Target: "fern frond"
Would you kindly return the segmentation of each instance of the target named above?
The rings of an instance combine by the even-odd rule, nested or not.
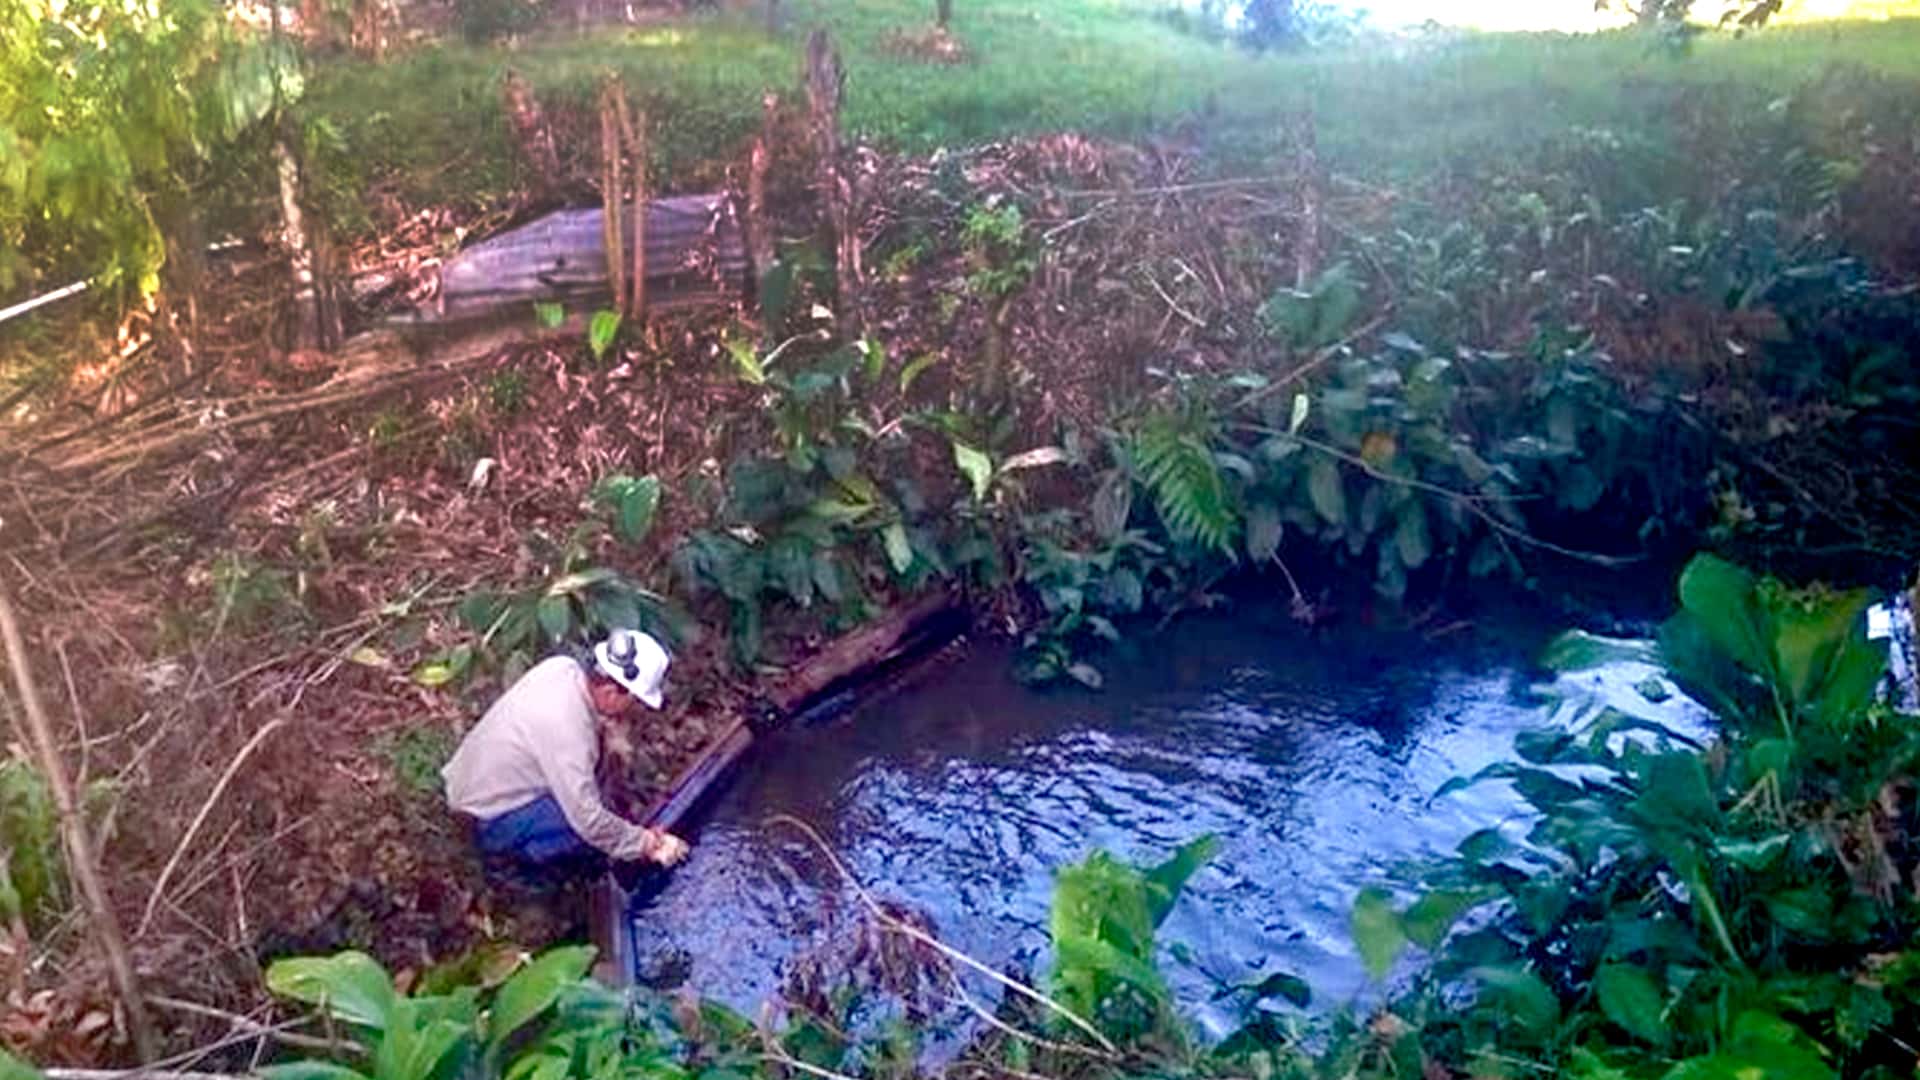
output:
[[[1143,481],[1151,493],[1160,516],[1173,537],[1233,557],[1239,521],[1220,468],[1207,444],[1187,427],[1165,416],[1148,420],[1135,436],[1134,455]]]

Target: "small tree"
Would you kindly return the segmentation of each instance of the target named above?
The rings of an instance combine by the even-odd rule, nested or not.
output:
[[[1642,26],[1673,26],[1686,22],[1700,5],[1699,0],[1596,0],[1596,10],[1625,10]],[[1784,0],[1721,0],[1721,12],[1717,22],[1723,26],[1733,23],[1746,27],[1762,26],[1780,11]]]
[[[1244,24],[1243,37],[1246,42],[1256,48],[1284,47],[1297,43],[1301,37],[1300,19],[1293,0],[1248,0],[1243,11]]]

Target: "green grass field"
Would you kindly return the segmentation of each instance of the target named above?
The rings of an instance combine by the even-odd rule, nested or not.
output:
[[[757,19],[728,12],[643,27],[533,37],[510,46],[439,45],[418,49],[380,66],[337,60],[316,71],[307,104],[341,133],[359,172],[348,187],[381,177],[410,203],[497,191],[512,182],[514,168],[499,103],[500,76],[509,66],[525,74],[550,104],[588,103],[604,73],[617,70],[648,108],[656,134],[655,170],[670,184],[710,178],[713,159],[731,154],[757,124],[762,92],[796,88],[805,30],[824,25],[840,45],[848,71],[847,126],[885,147],[920,151],[1039,131],[1068,129],[1131,138],[1199,117],[1228,157],[1239,147],[1256,156],[1292,118],[1311,112],[1323,154],[1344,171],[1395,179],[1465,160],[1526,154],[1531,146],[1577,127],[1631,131],[1657,138],[1681,114],[1724,108],[1730,116],[1767,106],[1841,68],[1920,96],[1920,20],[1790,25],[1741,39],[1709,35],[1685,55],[1672,55],[1636,35],[1497,35],[1433,42],[1377,43],[1298,55],[1262,56],[1181,31],[1143,0],[960,0],[954,28],[971,55],[962,65],[935,65],[888,49],[891,32],[924,27],[930,5],[916,0],[792,0],[785,30],[770,37]]]

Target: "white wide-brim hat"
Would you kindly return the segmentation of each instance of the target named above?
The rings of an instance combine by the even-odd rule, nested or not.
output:
[[[666,649],[654,637],[636,630],[615,630],[607,639],[594,646],[593,655],[598,672],[617,682],[631,695],[653,710],[660,710],[664,701],[663,688],[664,678],[671,661]]]

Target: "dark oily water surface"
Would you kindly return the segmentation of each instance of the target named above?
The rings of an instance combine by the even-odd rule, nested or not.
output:
[[[651,983],[683,984],[754,1015],[800,957],[834,955],[858,917],[858,901],[809,839],[765,819],[783,813],[812,823],[875,895],[925,914],[942,940],[993,966],[1043,973],[1053,872],[1099,845],[1136,862],[1156,861],[1202,832],[1221,837],[1221,853],[1194,878],[1160,934],[1191,953],[1162,961],[1176,992],[1215,1035],[1231,1027],[1231,1017],[1209,1003],[1218,980],[1247,981],[1280,969],[1307,978],[1321,1006],[1350,1001],[1367,988],[1348,930],[1348,908],[1360,886],[1388,883],[1396,865],[1447,852],[1470,831],[1490,825],[1525,826],[1515,794],[1502,782],[1428,801],[1446,780],[1509,757],[1515,733],[1567,719],[1541,696],[1590,697],[1685,730],[1700,728],[1699,713],[1679,695],[1657,707],[1636,689],[1655,669],[1626,659],[1543,686],[1534,661],[1559,624],[1511,612],[1434,639],[1355,626],[1315,636],[1263,615],[1183,620],[1130,656],[1109,658],[1104,692],[1034,692],[1013,682],[1007,650],[985,645],[924,683],[829,725],[764,741],[695,836],[692,856],[634,921],[640,974]]]

